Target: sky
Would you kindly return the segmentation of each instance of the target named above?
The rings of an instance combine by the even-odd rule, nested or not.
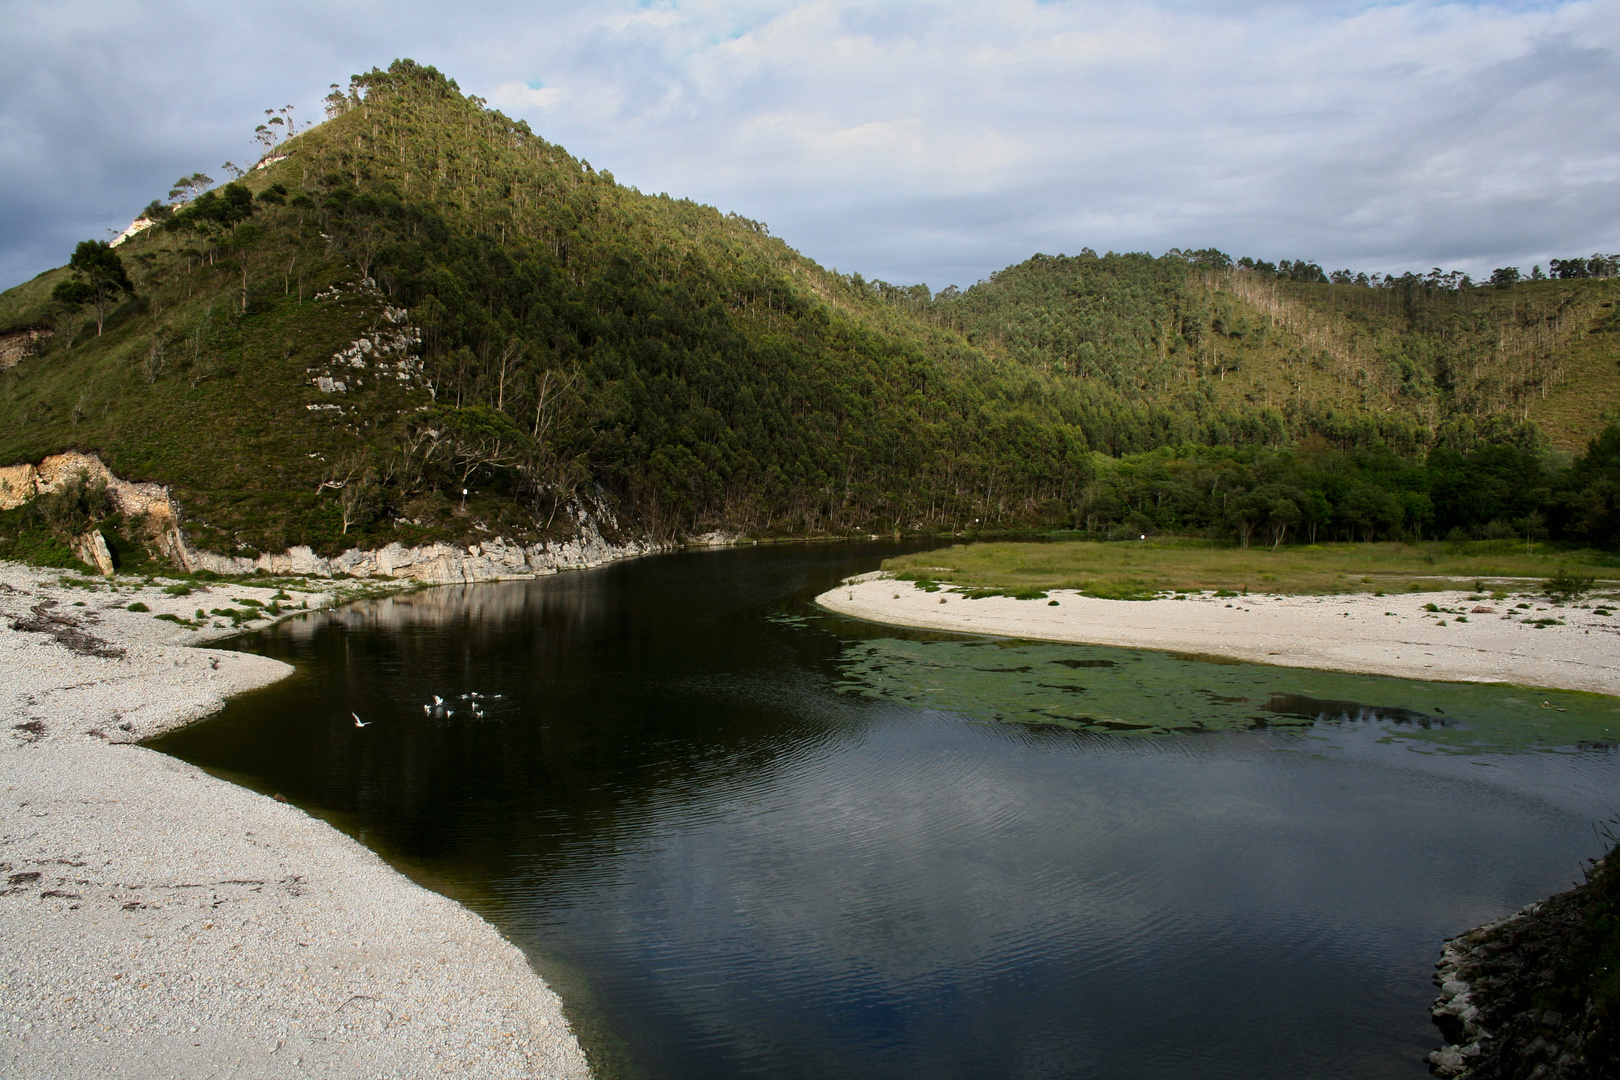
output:
[[[585,3],[380,0],[160,3],[78,0],[0,0],[0,289],[65,262],[77,240],[109,237],[182,175],[256,159],[252,133],[267,109],[292,104],[301,121],[317,120],[328,85],[401,56],[438,67],[461,86],[628,185],[702,201],[755,219],[820,264],[901,284],[968,285],[1033,254],[1202,248],[1372,272],[1443,267],[1485,276],[1496,267],[1620,249],[1620,0],[1475,3],[1252,0],[1009,0],[953,3],[750,0]]]

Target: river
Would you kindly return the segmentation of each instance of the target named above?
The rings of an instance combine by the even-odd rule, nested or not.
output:
[[[153,745],[259,791],[279,793],[357,836],[411,876],[470,905],[521,947],[562,998],[601,1078],[1085,1078],[1422,1077],[1437,1036],[1426,1015],[1441,940],[1572,884],[1602,845],[1594,826],[1616,814],[1620,752],[1605,742],[1513,753],[1427,741],[1403,716],[1439,714],[1466,729],[1471,690],[1335,675],[1332,698],[1371,701],[1387,711],[1154,738],[1004,722],[886,694],[870,657],[933,641],[955,649],[975,641],[854,623],[813,609],[816,594],[904,548],[873,542],[664,555],[532,581],[436,589],[304,616],[238,639],[233,646],[290,661],[297,674]],[[1256,700],[1297,700],[1311,674],[1249,665],[1206,665],[1213,701],[1249,685]],[[1086,678],[1146,655],[1091,648],[1053,661]]]

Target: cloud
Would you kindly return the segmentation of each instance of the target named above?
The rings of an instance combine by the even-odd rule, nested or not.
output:
[[[404,54],[438,66],[469,90],[642,190],[691,196],[760,220],[819,262],[896,281],[966,284],[1034,252],[1214,246],[1264,257],[1299,257],[1370,270],[1443,265],[1478,271],[1620,246],[1620,121],[1609,100],[1620,77],[1620,0],[1555,3],[1184,3],[1177,0],[925,3],[780,2],[459,4],[452,12],[428,3],[148,5],[13,1],[0,8],[9,28],[0,54],[0,280],[9,283],[63,260],[74,240],[122,225],[176,175],[246,155],[261,109],[291,101],[312,117],[327,83]]]

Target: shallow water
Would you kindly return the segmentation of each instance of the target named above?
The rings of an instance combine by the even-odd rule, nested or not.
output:
[[[1620,755],[1608,744],[1514,753],[1424,741],[1432,731],[1471,730],[1471,688],[1178,660],[1190,675],[1114,695],[1134,717],[1216,715],[1196,693],[1247,698],[1245,716],[1292,726],[1145,737],[990,721],[983,710],[1025,691],[988,689],[933,656],[1002,649],[943,634],[911,634],[815,613],[809,598],[901,549],[879,544],[680,554],[522,583],[441,589],[310,616],[242,639],[240,647],[293,661],[300,672],[157,746],[330,818],[422,880],[471,904],[522,946],[562,995],[602,1077],[1420,1077],[1436,1036],[1426,1017],[1440,940],[1570,884],[1601,846],[1592,825],[1616,813]],[[1120,650],[1043,645],[1035,655],[1090,693],[1104,675],[1169,669],[1172,658]],[[961,684],[951,709],[907,702],[907,651]],[[423,712],[434,693],[457,715]]]

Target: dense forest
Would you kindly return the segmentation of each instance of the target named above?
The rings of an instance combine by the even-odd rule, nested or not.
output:
[[[282,138],[266,127],[260,165],[221,187],[195,173],[145,211],[147,226],[114,249],[82,244],[72,263],[0,296],[0,338],[28,341],[27,357],[0,373],[0,462],[28,461],[66,447],[97,451],[120,475],[172,484],[196,543],[241,553],[307,543],[321,550],[501,533],[516,539],[566,535],[581,515],[609,506],[625,529],[672,537],[717,528],[766,536],[1029,527],[1203,532],[1247,543],[1337,537],[1541,535],[1612,544],[1620,528],[1620,411],[1613,267],[1597,259],[1560,262],[1553,278],[1472,283],[1439,273],[1374,280],[1301,262],[1236,261],[1217,251],[1035,257],[964,290],[895,285],[825,271],[751,221],[691,201],[629,189],[460,90],[435,70],[400,61],[333,89],[326,122]]]

